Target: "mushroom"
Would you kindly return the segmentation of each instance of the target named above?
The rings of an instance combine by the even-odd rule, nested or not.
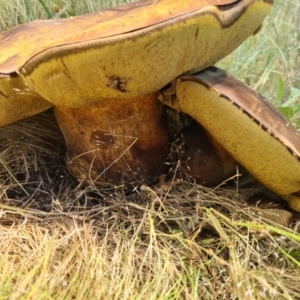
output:
[[[93,14],[66,19],[36,21],[16,27],[0,35],[0,98],[2,110],[6,111],[11,107],[6,95],[12,95],[15,88],[13,84],[5,84],[6,79],[22,87],[16,99],[19,114],[10,119],[1,119],[0,124],[4,125],[17,119],[34,114],[52,104],[60,127],[65,137],[69,161],[69,170],[78,180],[120,182],[126,171],[130,171],[128,177],[139,173],[147,179],[152,179],[157,173],[169,151],[168,141],[169,136],[164,107],[156,98],[157,91],[181,74],[204,69],[230,53],[248,37],[257,31],[271,7],[273,0],[185,0],[180,2],[173,0],[143,0]],[[28,100],[35,103],[28,107]],[[3,86],[9,92],[3,93]]]
[[[179,111],[186,113],[201,124],[220,144],[239,163],[260,182],[286,200],[291,208],[300,211],[300,137],[295,127],[273,105],[260,95],[240,81],[221,69],[211,67],[193,75],[181,76],[174,80],[171,90],[162,91],[159,97],[163,103]]]

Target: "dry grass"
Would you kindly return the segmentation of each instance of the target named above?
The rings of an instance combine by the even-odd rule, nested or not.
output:
[[[259,217],[245,204],[245,200],[255,192],[264,190],[258,186],[238,188],[234,185],[215,189],[208,189],[186,182],[165,189],[154,187],[132,193],[126,193],[121,190],[100,190],[92,186],[84,187],[73,180],[64,167],[65,161],[64,143],[51,111],[0,129],[0,228],[0,299],[300,299],[300,222],[296,214],[289,228],[283,228]],[[292,88],[300,89],[299,74],[300,6],[297,1],[279,1],[263,31],[221,64],[230,71],[236,74],[266,95],[276,99],[279,74],[283,80],[285,89],[283,103],[287,101]],[[39,1],[32,1],[32,12],[45,17],[45,10],[39,5]],[[51,1],[66,11],[74,2]],[[19,4],[18,12],[23,10],[25,1],[10,1]],[[88,7],[94,1],[83,1]],[[4,8],[7,2],[1,1],[0,7]],[[12,23],[5,22],[6,26],[14,25],[14,19]],[[45,2],[48,8],[50,0]]]

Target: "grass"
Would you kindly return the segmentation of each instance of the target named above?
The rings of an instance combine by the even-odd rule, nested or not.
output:
[[[275,4],[260,33],[249,39],[244,43],[233,53],[218,64],[221,67],[243,80],[249,85],[260,92],[267,98],[274,103],[290,118],[300,127],[299,119],[300,79],[300,49],[299,45],[300,37],[300,23],[297,17],[300,11],[300,6],[298,2],[293,0],[288,1],[274,0]]]
[[[64,167],[65,159],[64,142],[50,111],[0,129],[0,284],[0,299],[300,299],[300,228],[299,216],[295,214],[288,228],[264,219],[245,203],[249,196],[264,189],[257,185],[238,188],[233,186],[210,189],[186,182],[165,189],[154,187],[130,195],[118,190],[105,191],[90,187],[83,187],[72,179]],[[242,79],[278,105],[299,125],[300,57],[300,4],[295,0],[278,0],[260,33],[247,41],[231,55],[217,64]],[[0,0],[0,29],[5,30],[17,24],[38,18],[68,16],[101,9],[102,1],[50,1]]]

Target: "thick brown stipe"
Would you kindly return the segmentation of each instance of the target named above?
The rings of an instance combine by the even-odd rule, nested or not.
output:
[[[70,171],[77,179],[97,183],[110,183],[114,184],[127,181],[132,183],[143,178],[153,180],[162,168],[169,152],[169,135],[166,114],[163,105],[156,99],[156,93],[128,100],[115,100],[105,101],[100,104],[84,108],[72,109],[64,107],[55,107],[55,114],[61,130],[64,135],[68,151],[68,167]]]
[[[191,177],[199,184],[210,187],[216,186],[233,176],[236,172],[237,163],[232,157],[213,137],[213,136],[198,123],[194,121],[182,130],[179,136],[179,141],[183,143],[184,153],[181,159],[181,165],[185,175]]]

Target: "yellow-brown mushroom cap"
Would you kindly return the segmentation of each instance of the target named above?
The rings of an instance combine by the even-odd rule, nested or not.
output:
[[[10,74],[17,72],[27,86],[42,97],[56,105],[71,107],[80,107],[94,104],[106,99],[129,98],[156,91],[184,72],[202,69],[221,59],[232,51],[258,28],[271,8],[272,0],[204,0],[200,1],[188,0],[183,1],[163,0],[149,1],[136,2],[99,13],[63,20],[37,21],[11,29],[0,36],[0,74]]]
[[[113,8],[100,12],[65,19],[43,20],[38,20],[22,25],[16,27],[3,33],[0,37],[0,42],[3,47],[0,53],[0,73],[9,74],[17,70],[35,56],[41,53],[52,48],[70,44],[86,42],[115,36],[128,33],[162,23],[178,17],[190,14],[209,5],[228,5],[237,1],[231,0],[214,0],[190,1],[182,0],[179,6],[178,1],[168,0],[160,1],[146,0],[142,0]]]
[[[159,97],[164,103],[176,109],[186,113],[203,125],[226,150],[261,183],[287,200],[291,207],[300,212],[300,136],[296,129],[271,103],[240,81],[224,71],[211,66],[210,68],[191,76],[182,76],[173,82],[173,89],[176,93],[176,98],[166,91]]]

